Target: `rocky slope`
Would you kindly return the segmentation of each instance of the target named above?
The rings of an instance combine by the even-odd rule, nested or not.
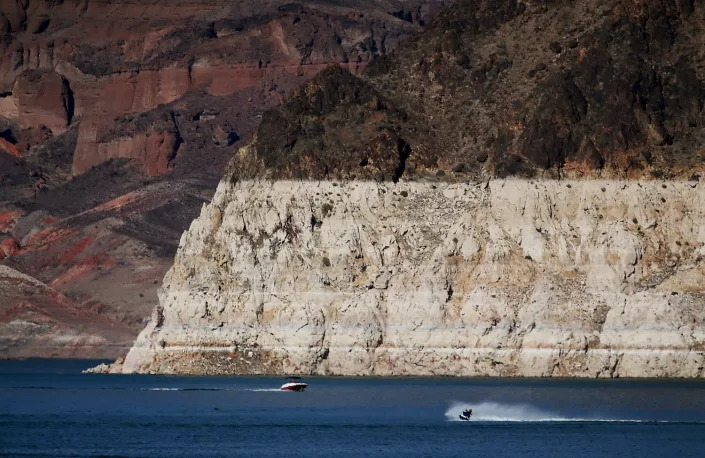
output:
[[[702,1],[560,1],[542,2],[461,0],[440,14],[429,27],[406,43],[400,50],[376,61],[359,79],[343,71],[330,72],[264,117],[256,142],[232,165],[235,176],[282,178],[360,178],[396,180],[403,174],[408,179],[453,175],[461,179],[500,176],[587,177],[687,177],[703,173],[705,142],[703,107],[705,103],[705,38],[701,25],[705,19],[705,6]]]
[[[179,251],[160,293],[160,304],[119,370],[129,372],[190,373],[287,373],[369,375],[447,375],[641,377],[702,377],[705,373],[705,187],[690,182],[562,181],[508,179],[479,183],[414,183],[247,181],[221,184],[213,200],[182,238]]]
[[[105,317],[95,334],[106,339],[104,350],[86,345],[82,356],[117,356],[128,340],[110,331],[115,324],[138,334],[156,301],[156,290],[174,255],[180,234],[197,215],[202,202],[209,200],[232,153],[260,122],[262,111],[280,102],[287,93],[331,64],[341,64],[354,73],[361,71],[372,57],[390,51],[447,2],[382,0],[286,2],[282,1],[120,0],[43,1],[9,0],[0,3],[0,263],[38,280],[20,288],[15,281],[4,284],[10,291],[0,299],[0,311],[8,323],[26,318],[15,313],[20,302],[44,311],[43,286],[35,291],[30,285],[46,285],[64,296],[73,306]],[[32,344],[0,329],[0,357],[55,354],[44,345],[32,354]],[[48,338],[62,333],[52,330]],[[75,325],[66,321],[64,330]]]
[[[0,265],[0,302],[9,305],[0,309],[0,350],[14,357],[59,357],[68,358],[85,357],[86,353],[98,358],[110,358],[131,342],[134,334],[130,327],[101,313],[97,308],[85,308],[50,286],[10,268]]]
[[[160,292],[160,304],[125,360],[109,369],[117,372],[374,374],[629,377],[705,377],[705,195],[700,181],[704,165],[703,96],[705,36],[700,28],[705,11],[703,2],[558,1],[544,2],[461,0],[437,17],[429,27],[386,58],[375,61],[360,78],[340,68],[326,71],[265,116],[252,141],[234,157],[214,198],[182,238],[177,256]]]

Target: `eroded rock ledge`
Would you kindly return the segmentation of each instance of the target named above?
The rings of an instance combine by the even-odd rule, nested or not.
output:
[[[151,322],[140,335],[123,364],[112,371],[205,374],[259,374],[290,373],[356,375],[456,375],[622,377],[705,377],[705,188],[692,181],[538,181],[511,179],[476,184],[266,181],[222,182],[214,198],[182,237],[175,263],[167,275]]]

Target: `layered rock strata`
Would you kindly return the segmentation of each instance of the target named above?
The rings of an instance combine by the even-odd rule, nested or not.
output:
[[[56,357],[71,358],[84,357],[88,353],[98,358],[109,358],[128,344],[133,335],[132,330],[117,320],[100,314],[97,310],[81,306],[51,286],[11,268],[0,265],[0,302],[3,306],[0,310],[0,358]]]
[[[475,183],[290,181],[225,181],[182,238],[175,262],[165,279],[150,323],[138,338],[122,366],[113,366],[113,371],[194,374],[257,374],[290,373],[353,375],[451,375],[625,377],[703,377],[705,373],[705,189],[693,181],[562,181],[509,179]]]

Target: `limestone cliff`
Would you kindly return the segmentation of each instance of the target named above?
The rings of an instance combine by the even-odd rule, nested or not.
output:
[[[288,373],[366,375],[470,375],[615,377],[705,377],[705,190],[696,181],[564,181],[512,179],[473,183],[322,181],[239,181],[226,179],[182,238],[175,262],[165,279],[153,317],[117,371],[176,373]]]

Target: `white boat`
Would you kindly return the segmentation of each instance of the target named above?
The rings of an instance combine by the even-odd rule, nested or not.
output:
[[[299,377],[289,377],[288,382],[282,385],[280,389],[286,391],[304,391],[307,386],[307,384],[301,381]]]

